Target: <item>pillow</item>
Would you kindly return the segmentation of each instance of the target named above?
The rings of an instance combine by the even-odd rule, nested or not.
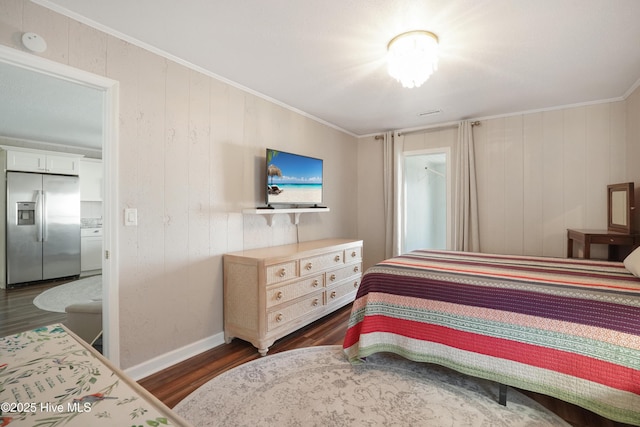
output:
[[[623,262],[626,269],[634,275],[640,278],[640,247],[638,247],[625,258]]]

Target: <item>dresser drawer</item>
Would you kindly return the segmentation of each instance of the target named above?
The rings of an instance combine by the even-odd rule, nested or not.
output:
[[[361,261],[362,259],[362,246],[356,246],[358,247],[349,248],[344,251],[344,257],[345,263],[351,262],[354,261]]]
[[[323,311],[323,292],[319,292],[293,304],[275,309],[267,313],[267,330],[270,331],[280,327],[285,326],[291,322],[312,312],[317,311]]]
[[[352,264],[326,273],[326,286],[329,287],[333,284],[341,281],[351,276],[358,275],[360,274],[362,267],[361,262],[356,264]]]
[[[268,289],[266,295],[266,304],[268,308],[270,308],[282,303],[290,301],[305,295],[322,289],[324,285],[323,276],[322,274],[275,287],[273,287]]]
[[[300,260],[300,275],[304,276],[322,271],[332,267],[344,264],[344,251],[337,251],[321,255],[302,259]]]
[[[296,261],[292,261],[284,263],[277,264],[266,267],[266,281],[267,285],[277,283],[279,283],[298,277],[297,270],[297,265]]]
[[[330,305],[334,301],[340,300],[342,298],[351,294],[355,297],[358,287],[360,283],[360,277],[359,277],[352,280],[329,289],[325,292],[326,296],[325,304]]]

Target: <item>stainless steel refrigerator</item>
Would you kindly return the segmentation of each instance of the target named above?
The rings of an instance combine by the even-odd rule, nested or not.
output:
[[[23,283],[79,275],[80,271],[80,205],[79,178],[75,176],[54,175],[17,172],[7,172],[7,219],[6,230],[7,286]]]

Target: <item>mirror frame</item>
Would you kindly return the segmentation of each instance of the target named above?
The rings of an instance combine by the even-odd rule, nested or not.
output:
[[[607,186],[608,226],[608,231],[629,234],[633,231],[632,223],[633,216],[632,214],[634,207],[634,182],[626,182],[628,183],[612,184]],[[626,224],[613,223],[613,218],[617,216],[614,215],[613,192],[622,192],[626,193],[626,208],[622,214],[626,216]]]

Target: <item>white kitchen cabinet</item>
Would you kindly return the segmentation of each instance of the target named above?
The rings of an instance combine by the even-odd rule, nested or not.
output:
[[[93,159],[82,159],[80,162],[80,197],[81,201],[103,201],[103,166],[101,160]]]
[[[102,245],[103,237],[102,228],[85,228],[81,230],[81,272],[84,272],[94,270],[98,270],[102,268]]]
[[[42,153],[32,152],[7,151],[7,170],[28,171],[41,172],[46,169],[46,155]]]
[[[6,170],[71,175],[79,175],[80,155],[19,148],[9,147],[2,147],[6,153]]]
[[[47,173],[61,174],[72,175],[79,175],[79,162],[81,157],[77,156],[65,155],[61,155],[47,154],[46,157],[46,169],[45,167]]]

